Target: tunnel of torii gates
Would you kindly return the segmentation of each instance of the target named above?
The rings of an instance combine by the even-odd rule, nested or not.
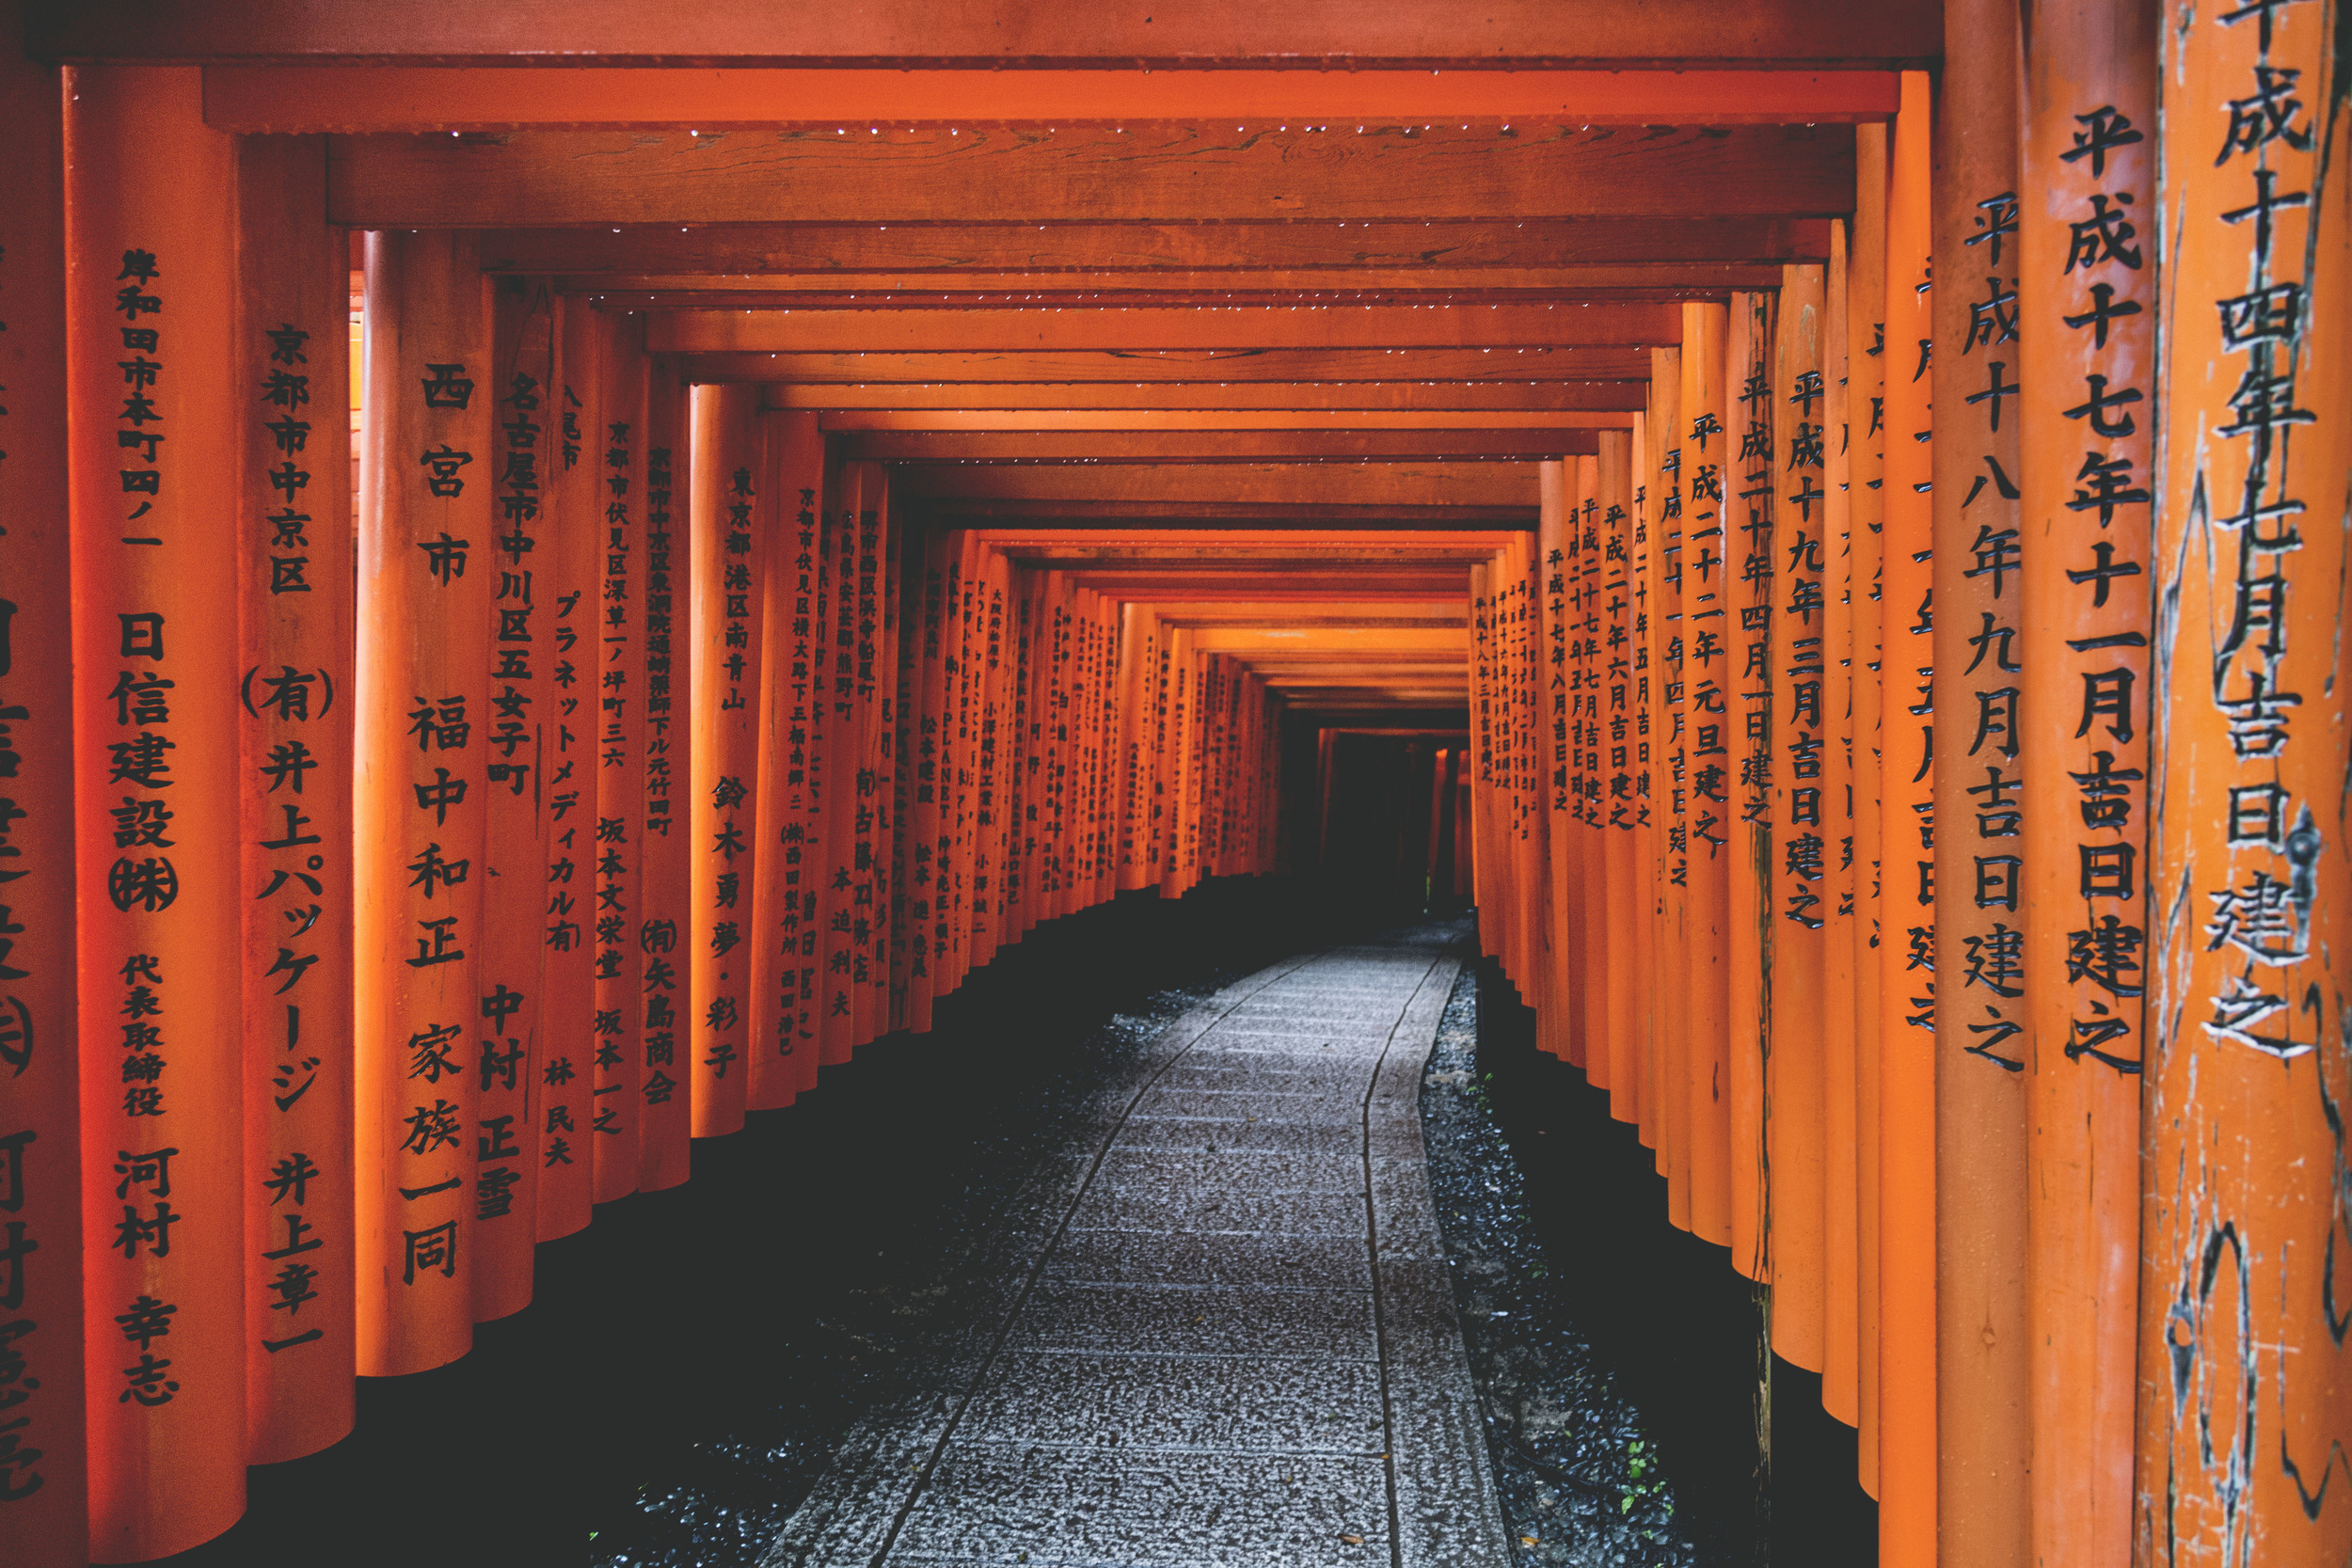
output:
[[[902,0],[781,17],[756,7],[87,4],[18,15],[0,101],[0,1554],[14,1565],[141,1560],[206,1541],[240,1516],[247,1466],[313,1453],[352,1430],[355,1380],[441,1366],[531,1296],[534,1243],[582,1229],[598,1202],[686,1180],[691,1143],[787,1104],[1038,925],[1123,893],[1279,870],[1283,738],[1355,726],[1448,732],[1432,816],[1460,782],[1483,946],[1666,1177],[1669,1216],[1768,1291],[1771,1343],[1852,1424],[1889,1564],[2341,1564],[2352,1549],[2352,1164],[2347,1164],[2345,545],[2352,453],[2352,146],[2342,0],[1438,4],[1027,8]]]

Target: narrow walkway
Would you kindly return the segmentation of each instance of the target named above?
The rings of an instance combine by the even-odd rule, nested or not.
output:
[[[853,1432],[767,1557],[769,1568],[867,1568],[993,1564],[1067,1565],[1391,1564],[1393,1568],[1503,1568],[1509,1560],[1426,1179],[1418,1087],[1458,966],[1432,938],[1334,950],[1248,975],[1169,1026],[1097,1101],[1084,1132],[1043,1164],[1007,1212],[959,1331],[929,1350],[910,1398],[877,1412]]]

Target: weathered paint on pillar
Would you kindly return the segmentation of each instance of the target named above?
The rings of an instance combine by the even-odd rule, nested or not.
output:
[[[1947,59],[1935,118],[1932,239],[1938,284],[1930,296],[1934,368],[1946,394],[1932,407],[1933,631],[1928,639],[1939,679],[1932,806],[1934,973],[1914,975],[1934,998],[1938,1531],[1943,1563],[1963,1565],[2020,1563],[2027,1554],[2031,1457],[2026,1280],[2026,1016],[2023,768],[2031,751],[2021,719],[2019,490],[2018,318],[2020,259],[2016,248],[2018,10],[1999,0],[1954,0],[1946,9]]]
[[[1824,1056],[1824,953],[1831,911],[1828,880],[1836,857],[1835,816],[1838,804],[1826,786],[1837,731],[1830,696],[1827,608],[1837,547],[1828,517],[1824,372],[1825,276],[1820,265],[1785,267],[1775,336],[1771,392],[1778,522],[1772,565],[1772,771],[1768,782],[1774,837],[1772,856],[1770,1027],[1768,1154],[1772,1183],[1773,1349],[1794,1365],[1820,1371],[1824,1363],[1827,1076]]]
[[[691,1040],[692,1132],[704,1138],[739,1131],[743,1125],[751,1022],[755,1007],[752,958],[758,943],[746,940],[757,886],[744,886],[755,868],[756,829],[762,803],[758,733],[766,706],[760,682],[765,577],[770,553],[785,537],[763,461],[759,388],[734,385],[695,387],[691,394],[693,447],[689,554],[692,698],[689,711],[692,743],[686,834],[691,870],[691,993],[684,1024]]]
[[[544,280],[503,277],[493,283],[492,370],[480,395],[492,399],[494,465],[482,477],[494,484],[491,543],[484,563],[496,574],[489,612],[488,705],[481,723],[486,747],[484,919],[478,1021],[473,1027],[479,1069],[471,1218],[475,1317],[487,1322],[518,1311],[531,1301],[535,1256],[540,1068],[546,1038],[545,937],[540,919],[552,822],[548,800],[556,716],[550,656],[556,608],[546,596],[556,548],[546,502],[548,453],[553,446],[555,323],[553,295]]]
[[[326,148],[322,138],[242,138],[237,147],[239,297],[234,353],[241,459],[236,531],[240,645],[238,739],[242,862],[238,896],[243,951],[247,1457],[257,1464],[301,1458],[348,1434],[356,1413],[351,1195],[353,564],[349,487],[349,242],[324,223]],[[276,1259],[291,1214],[302,1214],[326,1246]]]
[[[1723,552],[1727,613],[1723,626],[1728,813],[1728,1066],[1734,1268],[1757,1283],[1772,1282],[1774,1184],[1767,1132],[1772,1050],[1771,992],[1774,954],[1774,840],[1771,786],[1774,742],[1772,676],[1777,471],[1774,454],[1772,370],[1776,322],[1772,296],[1743,292],[1731,296],[1724,379],[1732,400],[1726,415]]]
[[[60,86],[57,75],[13,55],[0,63],[0,131],[11,151],[0,174],[0,383],[9,390],[0,412],[0,1529],[28,1568],[78,1568],[88,1560],[88,1501],[83,1392],[82,1226],[76,1020],[72,557],[68,515],[66,261]],[[16,5],[0,17],[21,26]]]
[[[92,1560],[130,1562],[183,1549],[221,1532],[245,1508],[242,1440],[246,1402],[243,1090],[238,1008],[238,800],[247,786],[237,771],[237,549],[218,539],[218,520],[238,515],[242,420],[227,395],[236,363],[232,145],[201,123],[199,74],[192,69],[90,69],[68,74],[65,117],[66,286],[74,672],[79,1011],[94,1024],[80,1037],[86,1365]],[[167,182],[140,176],[159,159],[174,169]]]
[[[2352,160],[2341,4],[2164,8],[2157,140],[2160,216],[2133,234],[2092,208],[2134,166],[2110,164],[2102,184],[2076,181],[2079,246],[2163,249],[2164,338],[2154,399],[2125,409],[2128,360],[2085,389],[2111,424],[2161,408],[2154,544],[2149,927],[2140,943],[2134,909],[2101,909],[2070,942],[2070,965],[2148,985],[2136,1557],[2168,1564],[2331,1562],[2352,1551],[2352,1501],[2341,1478],[2352,1420],[2344,1343],[2346,1026],[2344,961],[2352,824],[2346,821],[2346,525],[2352,489],[2352,206],[2341,177]]]
[[[1936,1529],[1934,1143],[1920,1132],[1934,1120],[1934,889],[1931,813],[1933,784],[1932,529],[1931,418],[1933,325],[1928,277],[1931,236],[1931,91],[1926,72],[1904,72],[1899,113],[1891,137],[1885,285],[1884,504],[1881,616],[1883,717],[1881,768],[1883,902],[1879,1214],[1880,1340],[1880,1554],[1884,1568],[1925,1568],[1934,1562]]]
[[[823,481],[823,438],[814,414],[765,414],[771,486],[778,497],[779,536],[765,575],[768,594],[763,621],[764,660],[757,872],[753,912],[761,943],[753,968],[757,1009],[747,1103],[750,1109],[776,1109],[792,1103],[802,1086],[802,1060],[816,1049],[807,1022],[815,992],[814,867],[808,857],[808,764],[811,687],[818,610],[818,507]]]
[[[1730,789],[1728,716],[1723,474],[1729,452],[1724,433],[1724,354],[1729,314],[1724,306],[1685,305],[1680,364],[1680,463],[1686,494],[1682,576],[1684,668],[1681,705],[1689,781],[1688,992],[1688,1078],[1692,1137],[1692,1232],[1704,1240],[1728,1246],[1732,1238],[1728,1024]]]
[[[1537,1022],[1539,1042],[1553,1056],[1571,1063],[1581,1058],[1578,1035],[1583,908],[1571,852],[1578,830],[1571,786],[1577,774],[1571,713],[1573,671],[1581,671],[1570,658],[1570,534],[1574,526],[1568,491],[1570,461],[1547,460],[1538,467],[1539,505],[1536,556],[1542,630],[1538,674],[1542,799],[1547,815],[1546,931],[1552,954],[1549,990]]]
[[[1688,897],[1690,869],[1688,734],[1682,705],[1686,663],[1683,576],[1687,512],[1682,482],[1681,349],[1652,349],[1653,371],[1645,428],[1649,451],[1651,711],[1653,840],[1648,870],[1656,906],[1651,987],[1661,1062],[1661,1153],[1668,1183],[1668,1219],[1679,1228],[1692,1229],[1692,1178],[1689,1012],[1691,962]]]
[[[691,643],[688,606],[688,516],[691,479],[691,435],[683,369],[674,356],[651,356],[645,366],[644,505],[645,745],[643,793],[642,915],[635,931],[643,962],[639,1018],[643,1055],[639,1190],[659,1191],[683,1184],[691,1175],[691,1057],[695,1031],[688,1015],[692,917],[688,816],[690,725],[678,709],[691,689]]]
[[[536,1231],[542,1241],[571,1234],[591,1223],[593,1164],[589,1131],[593,1120],[596,873],[596,782],[599,751],[603,546],[607,541],[599,437],[598,318],[585,299],[557,299],[557,358],[538,420],[544,426],[537,471],[548,501],[536,555],[544,561],[533,621],[544,636],[547,847],[542,888],[540,1043],[534,1086]]]
[[[1631,433],[1619,429],[1600,432],[1597,466],[1601,509],[1597,611],[1600,618],[1601,646],[1597,656],[1598,713],[1602,885],[1612,907],[1609,940],[1612,962],[1605,974],[1612,1117],[1639,1123],[1645,1064],[1641,1057],[1636,975],[1638,950],[1632,915],[1642,905],[1636,879],[1634,832],[1639,804],[1634,793],[1636,748],[1632,619],[1635,604],[1630,561],[1633,527]]]
[[[2023,729],[2026,1035],[2020,1038],[2029,1114],[2026,1325],[2029,1347],[2030,1452],[2079,1455],[2069,1466],[2033,1466],[2029,1550],[2037,1562],[2125,1563],[2130,1548],[2136,1323],[2117,1308],[2137,1287],[2145,954],[2121,952],[2122,931],[2143,943],[2147,927],[2149,685],[2158,259],[2155,227],[2157,7],[2102,4],[2030,8],[2022,174],[2009,219],[2018,296],[2023,571],[2018,637]],[[2098,388],[2138,394],[2137,408],[2091,406]],[[2095,218],[2102,207],[2121,215],[2112,246]],[[2175,309],[2186,316],[2212,307],[2190,299]],[[2142,967],[2109,966],[2101,948]]]

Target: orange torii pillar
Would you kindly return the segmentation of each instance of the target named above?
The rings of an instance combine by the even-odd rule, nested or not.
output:
[[[251,787],[237,768],[240,550],[218,537],[221,520],[246,515],[238,486],[245,410],[234,408],[233,168],[231,141],[203,126],[197,71],[89,69],[66,73],[64,137],[67,373],[76,792],[74,809],[81,1069],[84,1328],[91,1559],[134,1561],[182,1550],[222,1531],[243,1512],[246,1383],[244,1101],[238,981],[247,965],[237,918],[241,799]],[[21,1281],[50,1262],[11,1244],[11,1278]],[[334,1254],[349,1259],[349,1228],[320,1215]],[[143,177],[160,162],[173,169],[168,182]],[[7,588],[56,590],[56,578]],[[56,736],[65,715],[40,718]]]
[[[1934,1140],[1921,1134],[1934,1123],[1935,938],[1931,814],[1933,783],[1932,528],[1931,421],[1932,309],[1928,285],[1930,243],[1931,88],[1926,72],[1906,71],[1891,142],[1886,230],[1883,524],[1880,609],[1883,691],[1880,777],[1883,899],[1879,1161],[1880,1550],[1883,1568],[1932,1568],[1936,1544]]]
[[[1144,883],[1145,859],[1149,848],[1151,769],[1146,745],[1150,734],[1149,684],[1156,661],[1160,625],[1150,606],[1131,602],[1122,607],[1119,678],[1123,697],[1117,764],[1122,784],[1119,829],[1119,885],[1121,891],[1138,890]]]
[[[1655,748],[1652,708],[1655,671],[1651,649],[1653,609],[1652,559],[1653,531],[1647,415],[1636,414],[1628,438],[1629,495],[1629,648],[1630,697],[1628,714],[1630,784],[1628,810],[1631,846],[1626,901],[1635,954],[1626,990],[1636,1058],[1640,1065],[1639,1140],[1653,1151],[1654,1167],[1664,1176],[1668,1160],[1662,1134],[1662,1043],[1658,1027],[1659,1005],[1647,983],[1654,971],[1657,946],[1655,869],[1652,842],[1656,819],[1653,788]]]
[[[1014,564],[1008,592],[1007,658],[1009,665],[1004,761],[999,796],[1006,821],[999,908],[999,942],[1008,945],[1019,941],[1025,929],[1025,912],[1035,837],[1027,808],[1033,798],[1033,743],[1029,719],[1034,694],[1033,628],[1036,612],[1036,574]],[[1146,744],[1138,760],[1138,818],[1136,864],[1130,874],[1139,884],[1148,863],[1144,855],[1144,822],[1148,818],[1152,754]],[[897,769],[902,798],[908,792],[910,776],[902,762]],[[897,660],[904,691],[910,665],[902,656]],[[908,603],[902,583],[897,591],[901,606]],[[1149,665],[1138,672],[1138,680],[1149,682]],[[908,734],[902,711],[898,733]],[[899,624],[908,624],[902,609]]]
[[[1000,782],[999,758],[1008,672],[1004,644],[1006,598],[1011,573],[1010,562],[1000,550],[988,547],[982,562],[979,600],[976,605],[975,677],[977,688],[973,754],[972,866],[966,920],[974,968],[992,961],[998,944],[996,913],[1005,827],[996,803]],[[1113,812],[1118,803],[1108,785],[1113,775],[1105,775],[1105,854],[1110,853]],[[1106,744],[1104,754],[1109,758],[1113,750]]]
[[[355,1418],[354,1271],[344,1243],[351,1196],[352,862],[353,574],[350,491],[349,241],[325,224],[326,147],[321,138],[242,137],[237,147],[240,264],[234,407],[240,430],[238,751],[243,856],[238,899],[245,956],[246,1449],[252,1463],[272,1463],[313,1453],[349,1433]],[[329,1245],[277,1259],[292,1215],[301,1215]]]
[[[475,1175],[470,1213],[475,1317],[485,1322],[516,1312],[531,1302],[536,1244],[537,1076],[546,1039],[542,880],[550,847],[547,779],[555,728],[553,672],[547,658],[555,608],[543,597],[557,553],[541,467],[551,440],[556,326],[553,295],[544,280],[503,277],[493,283],[491,372],[479,395],[493,401],[495,465],[481,477],[493,484],[494,530],[483,561],[495,577],[489,613],[488,705],[479,724],[485,746],[485,932],[480,952],[481,992],[475,1035],[479,1067]]]
[[[935,856],[941,819],[940,703],[946,688],[946,641],[957,543],[948,531],[934,530],[924,535],[919,564],[910,549],[909,567],[920,573],[918,622],[909,657],[917,666],[911,685],[914,694],[911,775],[914,781],[912,811],[905,820],[901,850],[906,900],[902,943],[908,955],[908,996],[904,1027],[918,1034],[930,1028],[935,992],[936,950],[934,909],[940,895]],[[1038,895],[1041,900],[1051,886],[1051,843],[1041,842]],[[1049,587],[1046,615],[1058,620],[1059,607]]]
[[[2021,202],[1986,209],[1982,250],[1998,245],[2014,260],[2024,531],[2018,632],[2023,816],[2026,1035],[2020,1038],[2031,1129],[2024,1187],[2028,1244],[2025,1330],[2030,1363],[2030,1452],[2077,1455],[2066,1466],[2033,1466],[2031,1549],[2044,1560],[2122,1563],[2131,1550],[2136,1324],[2117,1308],[2137,1290],[2145,953],[2122,953],[2122,932],[2145,933],[2148,886],[2152,469],[2156,432],[2156,11],[2137,5],[2037,6],[2030,13]],[[2144,216],[2107,234],[2080,221],[2127,206]],[[2210,304],[2183,295],[2183,320],[2202,324]],[[2129,971],[2096,959],[2102,946],[2139,965]],[[2117,406],[2093,404],[2109,388]]]
[[[751,1020],[754,944],[745,939],[756,888],[743,885],[755,869],[756,826],[763,800],[758,765],[760,720],[766,711],[760,681],[765,574],[771,553],[783,540],[773,491],[763,469],[757,386],[697,386],[691,391],[692,457],[688,546],[689,636],[691,646],[691,774],[685,829],[691,871],[691,973],[686,1019],[694,1136],[723,1135],[743,1126]]]
[[[1826,511],[1825,274],[1818,265],[1784,268],[1770,391],[1777,525],[1770,582],[1772,733],[1768,791],[1773,838],[1764,916],[1771,928],[1767,1148],[1771,1176],[1773,1348],[1790,1363],[1815,1371],[1823,1368],[1827,1135],[1824,958],[1833,906],[1827,895],[1837,805],[1827,789],[1836,729],[1828,696],[1827,604],[1836,561]]]
[[[1933,1055],[1938,1551],[1947,1568],[2027,1561],[2031,1443],[2028,1393],[2025,1064],[2027,1011],[2023,886],[2026,743],[2020,704],[2019,409],[2003,407],[2018,370],[2017,294],[2024,267],[2016,246],[2018,9],[1998,0],[1948,0],[1931,224],[1939,269],[1930,298],[1933,368],[1946,391],[1933,406],[1933,630],[1928,638],[1938,680],[1931,807],[1933,879]],[[2091,1459],[2078,1453],[2058,1467],[2077,1470]]]
[[[1608,1029],[1608,978],[1613,941],[1607,891],[1601,691],[1603,670],[1601,483],[1597,456],[1579,457],[1571,488],[1571,657],[1576,662],[1570,721],[1577,765],[1572,779],[1578,822],[1571,857],[1576,876],[1574,895],[1581,904],[1581,949],[1574,967],[1582,976],[1581,991],[1570,1000],[1578,1012],[1582,1068],[1592,1087],[1613,1090],[1613,1060]]]
[[[642,800],[642,916],[633,932],[643,960],[639,1021],[643,1049],[638,1187],[647,1192],[684,1184],[691,1175],[691,1068],[679,1052],[691,1053],[693,1032],[685,1015],[691,958],[683,946],[691,928],[691,854],[685,823],[691,727],[676,713],[680,697],[691,691],[691,638],[678,635],[687,609],[688,511],[691,481],[691,439],[688,389],[675,356],[650,356],[644,362],[644,761]]]
[[[1473,561],[1468,565],[1470,638],[1469,658],[1470,752],[1468,785],[1472,893],[1480,955],[1491,958],[1496,953],[1497,916],[1492,898],[1492,853],[1486,841],[1491,816],[1487,796],[1492,768],[1493,697],[1489,671],[1489,567],[1485,561]],[[1328,732],[1324,736],[1322,828],[1328,840]]]
[[[818,612],[818,510],[823,483],[824,441],[815,413],[781,412],[765,414],[765,471],[777,500],[778,533],[763,569],[762,658],[757,849],[751,908],[756,945],[752,960],[755,1008],[747,1108],[778,1109],[792,1103],[803,1086],[804,1058],[814,1057],[814,1036],[807,1026],[815,990],[814,893],[817,872],[808,846],[810,720]]]
[[[2352,205],[2340,175],[2352,162],[2340,7],[2280,5],[2169,15],[2161,35],[2159,114],[2131,157],[2085,181],[2090,148],[2122,134],[2101,98],[2063,105],[2082,120],[2071,285],[2113,280],[2124,304],[2122,249],[2167,264],[2163,359],[2152,388],[2144,363],[2113,356],[2082,372],[2082,445],[2110,462],[2124,421],[2161,419],[2153,556],[2153,748],[2147,911],[2094,895],[2069,942],[2070,966],[2147,994],[2136,1543],[2181,1543],[2173,1561],[2325,1562],[2352,1551],[2352,1514],[2337,1487],[2352,1434],[2352,1376],[2347,1376],[2344,1107],[2352,1091],[2344,1021],[2352,863],[2346,853],[2346,507],[2352,507]],[[2066,737],[2122,741],[2122,660],[2084,666]],[[2164,172],[2161,211],[2124,231],[2115,182],[2137,178],[2152,150]],[[2073,518],[2074,583],[2130,565],[2128,538],[2092,561],[2088,515]],[[2130,113],[2132,82],[2119,78],[2115,109]]]
[[[65,245],[61,99],[57,77],[13,55],[0,63],[0,127],[12,154],[0,168],[0,300],[6,300],[8,396],[0,415],[0,1065],[8,1091],[0,1107],[0,1531],[27,1568],[78,1568],[89,1559],[85,1433],[74,895],[72,594],[68,498]]]
[[[492,607],[497,583],[492,362],[486,292],[471,236],[434,231],[370,233],[366,251],[366,420],[361,473],[357,752],[357,1159],[361,1247],[358,1272],[359,1371],[391,1376],[441,1365],[466,1354],[471,1343],[481,984],[487,735]],[[289,1214],[285,1246],[297,1244]]]
[[[1728,804],[1728,1072],[1733,1267],[1761,1286],[1772,1282],[1772,1164],[1767,1138],[1772,1036],[1768,993],[1773,960],[1773,824],[1769,784],[1774,760],[1772,673],[1775,528],[1772,385],[1774,300],[1763,293],[1737,293],[1731,297],[1723,374],[1731,403],[1725,418],[1722,553],[1727,613],[1722,622],[1725,660],[1723,665]]]
[[[1641,1015],[1646,1005],[1638,986],[1645,897],[1637,868],[1635,776],[1634,609],[1636,605],[1631,544],[1634,530],[1631,434],[1625,429],[1599,431],[1596,465],[1600,509],[1597,612],[1601,618],[1597,698],[1600,859],[1597,866],[1608,900],[1610,965],[1603,974],[1610,1062],[1611,1114],[1614,1119],[1641,1124],[1645,1072]]]
[[[643,1067],[640,1019],[644,956],[639,929],[644,916],[646,554],[645,505],[647,367],[627,318],[603,314],[596,323],[599,427],[589,436],[601,481],[604,572],[597,637],[595,871],[595,955],[594,1080],[585,1141],[593,1157],[592,1192],[596,1202],[608,1202],[636,1190],[640,1176]]]
[[[1692,1228],[1689,1003],[1691,963],[1688,919],[1690,864],[1688,735],[1681,705],[1686,661],[1682,577],[1687,513],[1682,485],[1681,349],[1654,348],[1645,427],[1651,539],[1648,557],[1652,805],[1654,827],[1649,865],[1654,931],[1650,987],[1660,1060],[1661,1168],[1668,1182],[1668,1219],[1680,1229]]]
[[[542,943],[539,1052],[530,1101],[537,1151],[536,1231],[540,1241],[574,1234],[592,1218],[595,1016],[597,759],[599,751],[603,547],[608,540],[600,444],[599,317],[585,299],[557,299],[557,357],[536,421],[542,425],[537,470],[548,507],[539,543],[533,630],[547,672],[542,714],[547,854],[538,920]]]
[[[1822,589],[1823,736],[1821,793],[1825,871],[1820,892],[1822,988],[1820,1012],[1824,1143],[1822,1402],[1827,1413],[1849,1425],[1857,1425],[1859,1108],[1856,1049],[1856,908],[1866,860],[1857,842],[1855,696],[1857,682],[1876,677],[1853,654],[1856,608],[1867,604],[1868,582],[1853,579],[1856,553],[1852,523],[1851,380],[1849,220],[1832,220],[1821,326],[1821,391],[1820,436],[1825,455],[1820,532],[1826,565]]]
[[[850,998],[852,890],[850,886],[859,729],[853,692],[852,646],[854,642],[857,517],[864,466],[840,465],[828,470],[820,584],[828,599],[825,634],[812,676],[821,735],[821,816],[810,832],[822,872],[817,952],[817,1005],[814,1024],[820,1066],[848,1062],[854,1047],[854,1012]]]
[[[1575,760],[1581,747],[1571,727],[1581,723],[1581,709],[1571,715],[1581,692],[1581,660],[1571,661],[1569,546],[1575,522],[1567,488],[1572,460],[1547,460],[1539,466],[1539,510],[1536,556],[1542,630],[1536,674],[1539,697],[1537,726],[1543,808],[1547,812],[1545,926],[1552,954],[1549,990],[1536,1019],[1539,1042],[1549,1054],[1581,1066],[1580,1014],[1581,974],[1582,904],[1572,856],[1579,832],[1572,791],[1581,781]]]
[[[866,464],[860,492],[855,689],[865,725],[860,770],[853,790],[857,810],[853,876],[858,900],[854,911],[857,1042],[862,1045],[889,1031],[891,934],[890,897],[898,827],[895,783],[898,736],[896,714],[901,524],[891,513],[886,468]]]
[[[1680,467],[1685,493],[1681,575],[1684,652],[1679,716],[1684,736],[1688,828],[1686,1069],[1690,1120],[1692,1235],[1720,1245],[1732,1241],[1728,1029],[1730,792],[1727,645],[1723,477],[1728,455],[1724,428],[1724,347],[1729,316],[1725,306],[1687,303],[1683,308],[1679,400]]]
[[[1847,407],[1843,448],[1849,452],[1851,667],[1852,684],[1851,777],[1855,914],[1851,932],[1853,982],[1855,1367],[1859,1480],[1867,1495],[1878,1497],[1880,1281],[1879,1273],[1882,913],[1883,890],[1880,760],[1884,684],[1881,656],[1884,418],[1886,216],[1888,133],[1883,124],[1856,127],[1857,202],[1849,251]]]

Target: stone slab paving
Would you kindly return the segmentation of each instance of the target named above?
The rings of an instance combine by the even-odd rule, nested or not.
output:
[[[1089,1110],[1083,1134],[1046,1162],[1007,1209],[953,1331],[938,1336],[909,1371],[913,1392],[862,1422],[768,1553],[763,1568],[1222,1568],[1384,1564],[1391,1568],[1506,1568],[1510,1560],[1427,1181],[1418,1107],[1419,1080],[1459,965],[1430,942],[1337,949],[1249,975],[1173,1023]]]

